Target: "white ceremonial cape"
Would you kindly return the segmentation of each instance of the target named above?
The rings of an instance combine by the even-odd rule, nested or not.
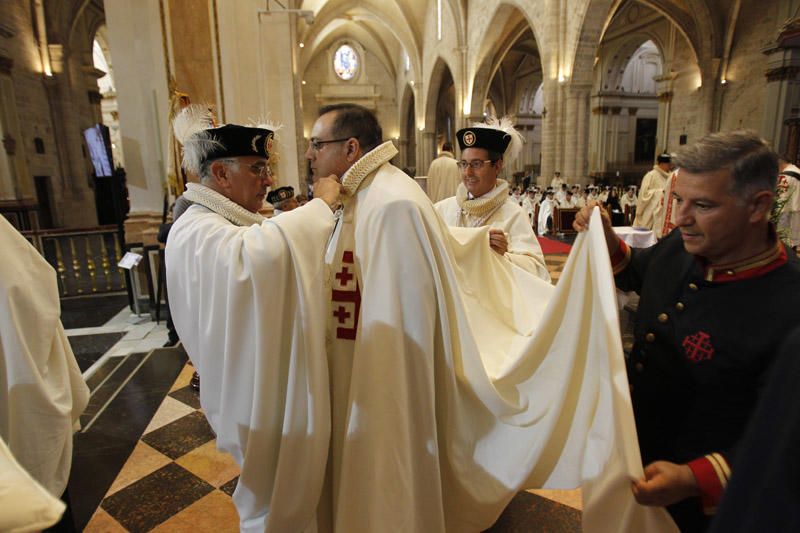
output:
[[[594,214],[589,234],[579,235],[557,289],[495,254],[488,246],[488,229],[448,228],[436,215],[432,205],[418,185],[387,162],[397,151],[387,142],[361,158],[343,177],[344,209],[328,249],[332,305],[328,318],[332,405],[332,443],[330,471],[317,522],[320,529],[339,531],[478,532],[491,526],[517,491],[526,488],[584,488],[584,531],[676,531],[665,510],[640,506],[633,499],[629,483],[642,473],[622,351],[611,267],[599,218]]]
[[[546,198],[541,201],[539,212],[538,227],[539,235],[544,235],[548,233],[547,223],[547,219],[552,217],[554,213],[555,200],[551,200]]]
[[[0,434],[17,460],[35,480],[56,497],[61,497],[67,485],[72,460],[73,427],[88,403],[89,391],[83,379],[60,320],[60,304],[56,272],[38,252],[4,217],[0,216],[0,249],[4,252],[0,264]]]
[[[664,171],[656,165],[644,177],[640,188],[637,202],[636,217],[632,226],[656,230],[655,225],[656,224],[655,215],[664,194],[664,189],[669,173]]]
[[[324,251],[335,221],[332,212],[320,198],[259,225],[237,226],[203,205],[193,205],[173,224],[166,249],[167,280],[176,329],[202,381],[200,402],[217,437],[217,447],[230,453],[243,470],[233,496],[240,518],[241,531],[300,532],[309,525],[314,517],[324,477],[329,445],[330,415],[324,324],[328,306],[324,288]]]
[[[522,207],[523,211],[527,214],[530,226],[534,225],[533,224],[533,217],[535,214],[535,200],[527,196],[523,200]]]
[[[442,152],[437,158],[432,161],[428,171],[427,180],[427,193],[433,203],[437,202],[455,195],[458,186],[462,180],[461,172],[452,153],[448,152]]]
[[[457,227],[469,227],[486,226],[497,229],[502,229],[508,236],[508,251],[503,255],[507,260],[536,276],[546,281],[551,281],[540,245],[533,230],[529,218],[524,210],[513,197],[508,197],[505,191],[507,186],[496,188],[478,199],[499,195],[501,201],[500,205],[487,216],[481,217],[474,217],[463,211],[458,202],[457,196],[450,197],[435,204],[435,210],[448,226]],[[459,188],[460,194],[466,195],[466,188],[461,184]]]

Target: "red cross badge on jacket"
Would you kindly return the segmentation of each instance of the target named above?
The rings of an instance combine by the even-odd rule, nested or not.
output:
[[[682,343],[687,358],[694,363],[698,363],[705,360],[712,360],[714,353],[714,349],[710,339],[710,335],[702,331],[696,333],[685,337]]]
[[[354,256],[352,251],[343,251],[341,268],[334,276],[332,291],[332,313],[337,325],[336,334],[337,339],[355,340],[361,302],[360,291],[355,272]]]

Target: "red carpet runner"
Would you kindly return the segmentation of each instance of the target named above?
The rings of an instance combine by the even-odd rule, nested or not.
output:
[[[562,242],[547,238],[537,236],[537,238],[541,247],[543,254],[567,254],[571,251],[571,246]]]

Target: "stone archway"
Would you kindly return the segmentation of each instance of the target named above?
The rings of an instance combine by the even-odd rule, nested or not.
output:
[[[455,101],[452,70],[443,57],[438,57],[431,72],[428,83],[425,110],[425,120],[421,138],[418,147],[417,167],[419,172],[426,172],[437,151],[437,132],[440,125],[437,121],[441,121],[446,116],[452,117],[453,134],[455,130]],[[439,113],[438,106],[443,92],[447,93],[447,86],[453,86],[453,97],[449,100],[452,104],[452,109]]]
[[[400,138],[397,140],[399,145],[398,149],[400,153],[400,163],[402,167],[415,170],[415,174],[419,174],[416,167],[416,151],[417,147],[416,136],[416,105],[414,92],[412,87],[406,83],[401,101],[399,121],[400,125]]]
[[[455,138],[456,122],[455,87],[453,78],[448,68],[445,68],[442,73],[442,77],[439,87],[436,106],[435,132],[437,151],[438,152],[444,142],[448,142],[453,143]]]

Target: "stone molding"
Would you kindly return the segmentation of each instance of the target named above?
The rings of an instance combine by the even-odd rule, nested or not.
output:
[[[766,73],[767,82],[771,82],[789,80],[796,80],[800,71],[800,66],[789,65],[770,69]]]
[[[659,102],[668,103],[672,101],[673,97],[673,92],[671,91],[665,91],[667,92],[660,93],[657,97],[657,98]]]

